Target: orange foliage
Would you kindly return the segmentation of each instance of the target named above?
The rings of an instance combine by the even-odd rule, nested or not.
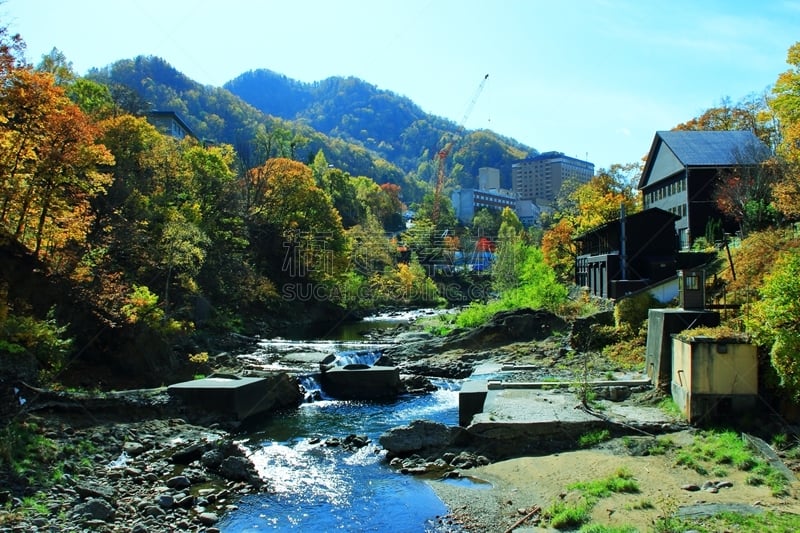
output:
[[[575,228],[572,222],[566,218],[562,218],[557,224],[543,235],[542,242],[542,251],[545,263],[551,267],[556,273],[560,281],[567,282],[573,280],[574,266],[577,251],[575,243],[572,239],[574,234]]]
[[[800,238],[790,230],[767,230],[759,232],[754,232],[741,242],[740,246],[731,250],[732,257],[736,279],[733,279],[733,272],[729,267],[720,275],[727,284],[727,298],[729,303],[737,302],[745,303],[755,298],[764,279],[776,262],[779,255],[787,249],[800,247]]]

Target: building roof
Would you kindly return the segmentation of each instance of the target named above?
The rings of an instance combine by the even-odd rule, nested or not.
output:
[[[196,138],[196,136],[192,130],[180,116],[176,112],[172,111],[153,110],[147,113],[147,116],[156,119],[162,119],[173,120],[179,127],[185,131],[186,135]]]
[[[688,131],[657,131],[653,140],[639,184],[640,189],[649,183],[657,181],[665,176],[653,176],[654,180],[649,179],[655,168],[667,158],[675,163],[662,166],[674,169],[683,169],[691,167],[729,167],[758,164],[768,156],[768,149],[752,131],[714,131],[690,130]]]
[[[522,160],[518,160],[517,163],[540,161],[559,160],[559,159],[564,160],[576,161],[585,164],[594,166],[594,164],[590,162],[565,155],[563,152],[553,151],[545,152],[532,156],[530,156]]]
[[[682,217],[660,208],[649,208],[632,214],[626,214],[626,224],[638,224],[642,226],[654,229],[659,228],[665,224],[673,224]],[[615,219],[585,232],[573,238],[572,241],[582,241],[587,240],[601,234],[611,231],[617,232],[622,219]]]

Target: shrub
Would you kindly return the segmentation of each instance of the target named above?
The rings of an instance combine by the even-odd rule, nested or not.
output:
[[[785,252],[771,270],[759,292],[762,298],[750,306],[750,312],[745,318],[745,325],[759,344],[770,348],[771,362],[782,384],[795,399],[800,398],[800,332],[796,324],[800,323],[800,307],[797,303],[800,299],[800,285],[797,281],[800,277],[800,249],[795,248]]]
[[[691,341],[692,338],[699,337],[709,337],[720,342],[750,342],[750,335],[734,329],[728,326],[722,325],[720,326],[710,327],[704,326],[681,331],[675,336],[684,341]]]
[[[51,309],[44,320],[28,316],[19,316],[10,314],[4,321],[0,322],[0,357],[3,367],[9,367],[5,369],[18,375],[27,371],[39,373],[38,378],[42,381],[49,381],[60,371],[73,344],[72,339],[64,337],[68,326],[59,325],[55,318],[55,310]],[[30,379],[35,376],[23,376]]]
[[[649,293],[645,292],[637,295],[620,299],[614,308],[614,313],[615,323],[617,327],[622,327],[626,325],[632,329],[634,333],[638,333],[647,322],[650,308],[660,308],[665,307]]]

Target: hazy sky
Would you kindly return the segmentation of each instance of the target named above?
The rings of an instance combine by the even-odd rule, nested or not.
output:
[[[353,76],[413,100],[426,112],[461,122],[485,74],[490,75],[465,124],[468,129],[487,128],[542,151],[555,150],[594,162],[597,168],[637,161],[648,152],[655,131],[674,127],[729,98],[734,103],[751,94],[763,94],[788,67],[785,61],[788,48],[800,39],[800,0],[580,0],[281,0],[0,0],[0,21],[27,42],[29,60],[35,63],[55,46],[64,53],[78,74],[138,55],[156,55],[200,84],[219,86],[248,70],[265,68],[306,83],[332,76]]]

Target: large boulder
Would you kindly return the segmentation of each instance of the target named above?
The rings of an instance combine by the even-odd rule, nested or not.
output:
[[[546,339],[557,332],[569,332],[569,323],[562,318],[546,310],[525,308],[496,313],[487,323],[474,328],[453,330],[447,337],[423,337],[419,340],[408,336],[401,342],[384,350],[384,353],[399,360],[416,360],[452,350],[485,350],[516,342],[528,342]]]
[[[482,349],[499,346],[514,342],[527,342],[546,339],[558,331],[564,331],[568,330],[568,324],[565,320],[551,312],[544,310],[535,310],[527,308],[496,313],[486,324],[447,338],[445,342],[444,348],[449,350],[459,348],[474,348],[478,347]]]
[[[382,434],[379,439],[379,444],[391,454],[401,456],[421,452],[444,449],[456,443],[463,434],[463,428],[453,427],[440,423],[427,420],[417,420],[406,426],[395,427]]]

